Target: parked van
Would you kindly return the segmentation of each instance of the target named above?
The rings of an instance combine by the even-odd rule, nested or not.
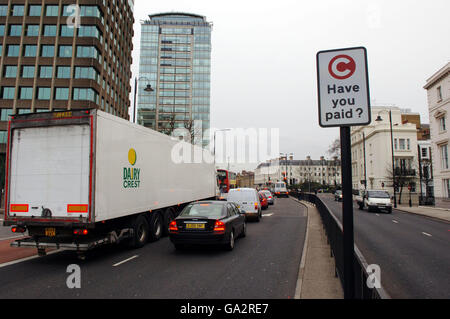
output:
[[[237,204],[240,210],[245,211],[246,219],[252,218],[259,222],[262,217],[262,210],[261,205],[258,194],[256,189],[250,188],[239,188],[235,189],[231,189],[228,194],[227,199],[228,202],[232,202]]]

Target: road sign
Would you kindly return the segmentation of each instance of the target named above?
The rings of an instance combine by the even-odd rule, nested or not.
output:
[[[371,122],[370,101],[367,65],[367,56],[365,47],[356,47],[352,48],[321,51],[317,53],[317,74],[318,88],[319,110],[319,125],[322,127],[353,126],[366,125]]]

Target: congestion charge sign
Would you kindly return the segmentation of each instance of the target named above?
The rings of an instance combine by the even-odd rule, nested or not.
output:
[[[319,125],[322,127],[353,126],[366,125],[371,122],[369,88],[367,66],[367,53],[364,47],[351,48],[334,50],[321,51],[317,53],[317,73],[318,87],[319,109]]]

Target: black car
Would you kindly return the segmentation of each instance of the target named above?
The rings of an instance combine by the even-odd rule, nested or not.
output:
[[[185,207],[178,217],[169,224],[169,234],[171,242],[174,244],[176,249],[184,248],[185,245],[218,245],[222,246],[228,250],[233,250],[235,243],[235,239],[239,237],[245,237],[246,231],[245,213],[239,210],[236,204],[230,202],[216,201],[202,201],[193,203]]]

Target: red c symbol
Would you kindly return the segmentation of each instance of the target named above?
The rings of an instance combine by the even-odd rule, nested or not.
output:
[[[350,56],[346,55],[339,55],[335,57],[330,61],[328,68],[330,75],[335,78],[341,80],[346,79],[352,76],[354,73],[356,69],[356,64],[354,60]]]

